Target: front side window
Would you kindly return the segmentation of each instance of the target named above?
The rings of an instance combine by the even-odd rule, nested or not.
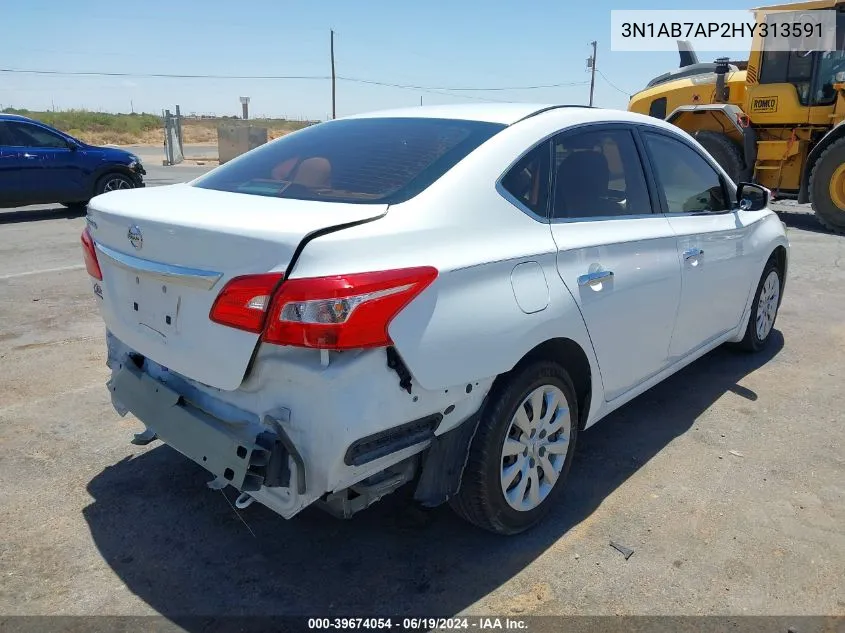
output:
[[[626,216],[652,213],[651,205],[643,168],[632,133],[626,129],[608,129],[562,135],[554,141],[554,168],[555,178],[552,211],[552,218],[580,218]]]
[[[395,204],[411,198],[429,186],[480,145],[506,126],[500,124],[472,121],[425,118],[363,118],[333,121],[306,128],[249,152],[201,177],[194,185],[201,188],[271,197],[338,202]]]
[[[730,210],[726,197],[726,191],[719,174],[701,155],[684,143],[659,134],[645,133],[645,139],[655,170],[659,188],[665,196],[668,213],[715,212]]]
[[[836,100],[837,94],[833,87],[837,80],[837,75],[845,71],[845,13],[841,10],[836,13],[836,50],[819,52],[818,71],[818,79],[816,89],[811,105],[832,105]]]
[[[6,122],[6,133],[9,138],[11,145],[20,147],[39,148],[68,149],[68,144],[62,137],[37,126],[28,123]]]

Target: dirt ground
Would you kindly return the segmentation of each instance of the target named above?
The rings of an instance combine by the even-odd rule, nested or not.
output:
[[[300,615],[411,614],[431,616],[472,615],[614,614],[845,615],[845,399],[845,239],[822,232],[805,209],[789,205],[782,216],[789,226],[792,256],[785,297],[771,349],[755,357],[719,348],[582,434],[564,501],[538,529],[516,538],[497,538],[462,523],[446,507],[422,512],[397,495],[344,522],[310,509],[289,522],[256,504],[239,513],[232,508],[235,493],[208,490],[208,474],[165,446],[135,447],[128,442],[141,427],[130,417],[119,419],[108,402],[102,326],[81,261],[79,235],[84,221],[64,211],[46,219],[0,222],[0,562],[0,614],[129,615]],[[611,539],[636,550],[628,560],[608,545]]]

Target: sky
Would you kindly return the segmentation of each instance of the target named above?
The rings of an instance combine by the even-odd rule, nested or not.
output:
[[[0,40],[0,69],[101,73],[264,76],[315,76],[319,79],[232,79],[77,76],[0,72],[0,108],[53,109],[85,109],[112,112],[160,112],[180,104],[183,114],[239,115],[239,96],[250,96],[250,115],[320,120],[331,116],[330,63],[330,31],[335,30],[336,74],[341,77],[418,87],[410,89],[337,80],[336,116],[395,107],[434,104],[504,101],[587,104],[590,75],[585,66],[594,39],[598,44],[594,105],[625,110],[630,95],[643,88],[651,78],[678,66],[678,52],[626,52],[609,50],[611,9],[693,9],[704,6],[697,2],[654,0],[513,0],[430,0],[413,2],[406,0],[324,0],[312,3],[277,0],[204,0],[121,2],[98,0],[0,0],[4,36]],[[709,0],[707,9],[744,9],[727,0]],[[485,90],[550,84],[573,84],[539,89]],[[701,61],[711,61],[721,53],[699,52]],[[463,92],[458,88],[485,88]]]

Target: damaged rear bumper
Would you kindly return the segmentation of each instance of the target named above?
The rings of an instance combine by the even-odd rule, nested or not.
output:
[[[284,409],[276,416],[265,416],[263,425],[249,422],[230,423],[211,416],[188,402],[179,394],[161,382],[156,380],[131,363],[127,363],[117,370],[107,385],[117,408],[130,411],[164,442],[214,475],[223,483],[234,487],[242,492],[257,492],[264,488],[286,488],[296,490],[300,495],[305,492],[305,466],[299,453],[284,431],[281,424],[289,414]]]
[[[230,485],[288,520],[313,503],[342,516],[350,516],[419,476],[415,497],[426,506],[444,502],[457,488],[469,440],[465,422],[475,417],[493,380],[466,391],[462,387],[428,392],[416,386],[412,394],[396,385],[396,375],[383,351],[336,356],[327,368],[315,355],[295,350],[265,350],[259,353],[251,374],[237,391],[225,391],[193,381],[136,352],[107,331],[108,362],[113,375],[107,384],[115,410],[121,417],[131,412],[147,429],[132,441],[143,446],[158,438],[212,474],[208,486],[218,490]]]

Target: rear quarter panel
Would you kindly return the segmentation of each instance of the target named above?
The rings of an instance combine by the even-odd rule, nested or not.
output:
[[[557,250],[548,225],[529,216],[497,193],[496,180],[522,153],[556,129],[554,123],[539,121],[521,123],[502,132],[469,156],[428,189],[410,201],[391,207],[383,219],[320,237],[305,247],[291,277],[308,277],[433,264],[440,272],[438,279],[399,314],[389,326],[390,336],[414,378],[424,389],[433,390],[470,385],[511,370],[533,347],[553,338],[570,338],[584,350],[590,363],[593,380],[593,402],[601,402],[601,380],[581,313],[556,271]],[[517,303],[511,278],[516,266],[530,261],[531,279],[530,299],[536,304],[526,311],[526,302]],[[543,281],[549,290],[546,301],[541,300]]]

